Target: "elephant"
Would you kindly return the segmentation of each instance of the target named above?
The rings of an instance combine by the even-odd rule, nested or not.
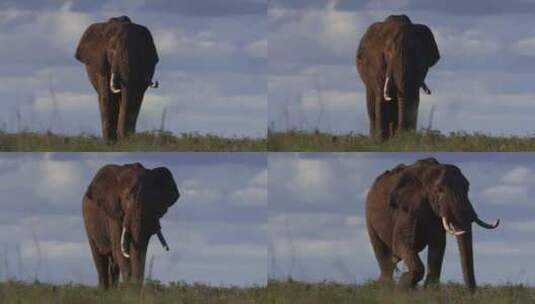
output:
[[[88,77],[92,85],[98,94],[102,133],[103,138],[108,141],[115,141],[135,132],[135,126],[144,96],[148,87],[158,88],[159,84],[152,81],[156,65],[159,59],[151,33],[146,27],[133,23],[128,16],[113,17],[106,22],[92,24],[85,31],[80,40],[74,57],[85,65]]]
[[[436,64],[440,58],[439,50],[431,30],[425,25],[412,23],[407,15],[391,15],[383,21],[373,23],[367,30],[361,39],[355,58],[358,73],[365,86],[369,124],[370,137],[385,140],[401,132],[416,130],[419,101],[419,87],[427,94],[431,94],[431,90],[426,86],[425,79],[429,68]]]
[[[427,273],[424,286],[439,284],[446,242],[446,232],[456,237],[458,244],[461,264],[465,285],[473,292],[476,288],[473,260],[472,222],[486,229],[493,229],[499,226],[499,219],[493,224],[488,224],[479,218],[468,197],[469,182],[456,165],[439,163],[435,158],[420,159],[411,165],[401,164],[377,177],[367,194],[366,203],[366,222],[369,238],[380,269],[379,282],[392,282],[392,276],[398,262],[402,260],[407,267],[407,271],[401,274],[398,286],[403,289],[412,289],[423,278],[425,269],[418,253],[428,246]]]
[[[120,273],[123,281],[139,284],[143,283],[145,262],[148,244],[152,235],[156,234],[165,250],[170,250],[161,230],[160,219],[178,199],[180,195],[172,174],[167,168],[163,167],[152,169],[145,169],[141,163],[132,164],[118,165],[112,164],[102,167],[96,174],[89,185],[83,197],[82,208],[83,217],[87,236],[98,275],[99,286],[106,288],[117,285]]]

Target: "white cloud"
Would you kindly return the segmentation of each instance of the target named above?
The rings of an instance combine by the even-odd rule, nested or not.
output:
[[[246,45],[244,49],[246,53],[250,56],[257,58],[267,58],[268,54],[268,44],[267,39],[262,39],[250,43]]]
[[[472,28],[464,30],[459,30],[449,27],[434,27],[433,32],[441,53],[445,58],[452,57],[464,57],[488,55],[498,53],[502,48],[500,41],[486,31],[476,28]]]
[[[524,186],[502,185],[498,185],[496,186],[490,187],[483,190],[483,194],[490,202],[498,204],[509,204],[514,203],[520,200],[524,200],[527,198],[528,188]]]
[[[493,255],[502,256],[517,256],[521,255],[528,256],[532,256],[535,252],[535,242],[529,241],[479,241],[474,244],[474,251],[483,256]]]
[[[162,29],[158,29],[153,32],[155,41],[159,52],[164,55],[172,55],[172,56],[186,59],[201,58],[205,60],[210,59],[218,58],[220,59],[228,57],[235,53],[236,49],[235,45],[220,38],[213,32],[208,30],[192,33],[188,33],[179,28],[174,30]]]
[[[265,187],[248,187],[250,188],[240,189],[236,190],[231,193],[229,199],[231,200],[231,204],[246,206],[265,206],[267,203],[267,191]]]
[[[525,184],[529,183],[533,176],[533,174],[530,169],[526,167],[518,166],[509,171],[502,177],[502,181],[509,184]]]
[[[296,171],[288,184],[290,190],[297,193],[302,197],[304,201],[315,204],[319,203],[323,204],[330,200],[331,196],[330,191],[332,191],[332,183],[334,179],[334,173],[329,165],[329,163],[318,159],[300,159],[296,161],[296,167],[291,169]]]
[[[512,222],[508,224],[508,227],[511,229],[523,232],[534,232],[535,230],[535,220],[533,221],[526,221]]]
[[[254,176],[251,181],[251,185],[259,187],[267,187],[268,174],[268,170],[266,168],[259,173]]]
[[[87,257],[89,250],[87,242],[72,242],[50,241],[41,241],[36,244],[32,242],[27,242],[22,244],[21,249],[21,254],[23,258],[27,259],[31,258],[35,259],[39,259],[44,258],[39,255],[45,255],[47,258],[52,257],[57,260],[68,258],[83,258]]]
[[[535,37],[527,37],[519,40],[514,43],[512,47],[512,50],[521,55],[530,56],[535,56]]]
[[[180,186],[181,196],[181,200],[194,202],[196,204],[213,204],[222,198],[223,195],[220,190],[213,187],[206,187],[204,183],[199,180],[193,179],[189,179],[181,181]]]

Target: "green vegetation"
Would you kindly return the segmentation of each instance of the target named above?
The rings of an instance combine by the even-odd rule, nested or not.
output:
[[[266,303],[266,288],[260,287],[239,288],[235,287],[211,287],[199,284],[189,285],[182,283],[172,283],[168,285],[163,285],[157,282],[146,283],[141,290],[123,285],[106,291],[98,288],[79,285],[52,285],[39,283],[5,282],[0,284],[0,303],[34,304],[34,303],[75,304],[111,303],[115,304],[128,303],[148,303],[205,304],[247,304]]]
[[[76,284],[54,285],[39,283],[28,283],[12,281],[0,283],[0,303],[55,303],[60,304],[105,303],[142,303],[213,304],[351,304],[355,303],[364,304],[424,304],[433,303],[456,304],[467,303],[482,304],[535,303],[535,289],[524,285],[480,286],[475,294],[470,294],[463,285],[451,283],[443,284],[438,287],[425,289],[421,287],[414,291],[401,291],[392,286],[380,285],[372,282],[360,285],[349,285],[329,282],[315,283],[306,283],[290,280],[286,281],[269,281],[268,287],[212,287],[200,284],[172,283],[164,285],[156,281],[149,281],[140,289],[125,285],[108,290]]]
[[[346,285],[328,282],[311,284],[289,280],[285,282],[269,281],[269,295],[268,304],[336,304],[340,303],[347,304],[357,303],[362,304],[427,304],[431,303],[444,304],[459,304],[463,303],[484,304],[535,303],[535,289],[521,285],[485,286],[481,286],[475,294],[470,294],[464,286],[452,283],[440,285],[440,287],[425,289],[420,287],[417,291],[400,291],[391,286],[386,286],[375,283],[368,283],[361,285]]]
[[[266,138],[257,139],[253,138],[224,138],[213,135],[183,134],[176,136],[169,132],[159,132],[148,132],[138,133],[126,139],[113,144],[107,143],[98,136],[82,134],[77,136],[66,136],[49,133],[40,133],[28,132],[10,133],[0,132],[0,151],[54,151],[58,152],[69,151],[209,151],[220,152],[227,151],[231,152],[238,151],[266,151]]]
[[[535,137],[503,136],[492,136],[476,133],[453,132],[446,135],[442,134],[438,131],[425,131],[401,134],[383,142],[371,139],[366,135],[358,134],[336,135],[319,132],[310,132],[294,130],[285,132],[269,132],[268,139],[268,151],[288,151],[321,152],[364,151],[448,151],[479,151],[506,152],[535,151]]]

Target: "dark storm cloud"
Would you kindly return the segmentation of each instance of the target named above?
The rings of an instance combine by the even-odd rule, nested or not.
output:
[[[267,6],[267,0],[234,0],[230,1],[222,0],[201,0],[197,1],[187,0],[162,0],[138,1],[127,2],[123,1],[113,1],[97,0],[93,1],[81,0],[76,0],[72,2],[71,10],[85,12],[91,12],[100,10],[104,8],[109,7],[116,9],[123,9],[136,8],[142,10],[169,12],[187,16],[203,16],[207,17],[228,16],[257,15],[262,15],[266,14]],[[39,10],[53,10],[67,2],[63,0],[44,0],[46,1],[32,0],[19,1],[13,0],[8,0],[0,5],[0,9],[5,8],[9,8]]]

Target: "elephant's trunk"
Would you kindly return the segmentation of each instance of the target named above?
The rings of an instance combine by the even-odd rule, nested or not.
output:
[[[143,283],[146,256],[147,246],[149,244],[144,244],[133,250],[132,255],[132,278],[134,282],[139,284]]]
[[[430,95],[431,95],[432,92],[431,91],[428,87],[424,81],[422,81],[421,87],[425,94]]]
[[[398,118],[397,125],[397,131],[403,131],[406,123],[405,121],[406,119],[406,105],[407,101],[405,97],[398,96],[398,115],[397,120]]]
[[[457,236],[459,250],[462,270],[465,283],[468,289],[472,291],[476,290],[476,284],[474,272],[473,259],[473,253],[472,232],[469,226],[465,234]]]
[[[124,227],[123,227],[120,240],[120,247],[122,255],[126,258],[130,258],[130,254],[129,254],[127,249],[126,248],[126,237],[127,229]]]
[[[490,224],[485,222],[477,217],[476,217],[474,221],[475,223],[483,228],[488,229],[494,229],[498,227],[500,222],[500,219],[497,219],[495,223],[496,224]]]
[[[159,240],[162,245],[166,250],[167,251],[169,251],[169,247],[161,231],[162,230],[158,230],[157,232],[157,236]]]
[[[153,82],[151,81],[149,86],[152,88],[157,88],[159,87],[159,83],[157,79],[155,82]]]

